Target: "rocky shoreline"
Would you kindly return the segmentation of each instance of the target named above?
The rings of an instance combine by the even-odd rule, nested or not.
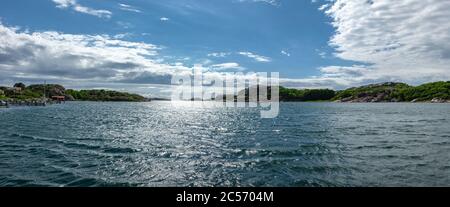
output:
[[[421,101],[416,99],[411,101],[401,101],[395,100],[387,101],[377,98],[363,97],[365,98],[361,98],[353,99],[352,98],[346,99],[333,101],[333,102],[338,103],[450,103],[450,100],[443,99],[439,98],[433,98],[432,100],[428,101]]]
[[[18,107],[21,106],[45,106],[55,104],[59,104],[63,102],[59,101],[56,101],[48,99],[42,99],[24,100],[18,100],[9,99],[5,100],[1,100],[0,103],[0,108]]]
[[[411,86],[404,83],[389,82],[350,88],[343,90],[337,91],[329,89],[295,89],[279,86],[279,100],[282,102],[327,102],[350,103],[394,103],[398,102],[403,103],[450,103],[450,81],[441,81],[439,82],[428,83],[417,86]],[[137,94],[122,92],[103,90],[66,90],[63,86],[55,84],[32,85],[26,86],[20,82],[11,87],[0,87],[0,102],[0,107],[5,107],[9,105],[28,106],[41,106],[52,102],[71,101],[90,101],[113,102],[145,102],[160,99],[154,99],[146,98]],[[236,101],[239,97],[244,98],[246,102],[251,100],[258,101],[261,86],[256,87],[257,94],[249,95],[250,88],[240,91],[238,96],[233,97]],[[272,87],[263,86],[268,88],[263,91],[270,100]],[[228,95],[223,95],[223,97],[228,97]]]
[[[335,97],[331,100],[338,102],[368,103],[379,102],[409,102],[414,103],[418,102],[425,103],[450,103],[450,82],[438,82],[428,83],[417,86],[411,86],[403,83],[387,82],[386,83],[374,84],[358,87],[351,88],[337,92]]]

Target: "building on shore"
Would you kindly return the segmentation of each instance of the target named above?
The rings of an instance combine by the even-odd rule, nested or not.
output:
[[[57,102],[60,103],[65,102],[65,96],[52,96],[51,98],[52,100]]]

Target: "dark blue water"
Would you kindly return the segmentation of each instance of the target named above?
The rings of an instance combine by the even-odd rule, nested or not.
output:
[[[281,115],[277,119],[261,120],[257,109],[204,108],[184,106],[173,107],[169,102],[135,103],[74,103],[44,107],[0,109],[0,186],[450,186],[450,104],[353,104],[331,103],[281,103]]]

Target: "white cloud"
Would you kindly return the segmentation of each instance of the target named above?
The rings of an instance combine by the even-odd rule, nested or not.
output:
[[[320,49],[317,49],[315,50],[318,55],[322,58],[324,59],[327,58],[327,52],[319,50]]]
[[[50,31],[29,33],[21,32],[14,28],[3,26],[0,22],[0,71],[1,75],[0,82],[4,82],[8,80],[54,80],[58,82],[88,81],[105,82],[150,83],[168,82],[171,74],[191,69],[184,66],[158,62],[160,47],[152,44],[119,40],[106,35],[80,35],[66,34]]]
[[[52,0],[56,5],[56,7],[62,9],[66,9],[70,8],[75,11],[78,12],[95,16],[102,18],[111,18],[112,14],[113,13],[107,10],[98,10],[83,6],[76,2],[78,1],[74,0]]]
[[[142,11],[135,7],[127,4],[119,3],[118,6],[119,4],[119,9],[126,11],[132,12],[141,13]]]
[[[200,60],[201,65],[211,65],[209,64],[213,63],[213,61],[209,59],[205,58],[207,59],[204,59]]]
[[[133,36],[133,34],[131,33],[120,33],[122,34],[117,34],[112,37],[115,39],[122,39]]]
[[[386,81],[402,81],[414,84],[425,82],[450,79],[450,12],[450,1],[432,0],[425,1],[421,0],[396,1],[384,0],[370,1],[350,0],[335,0],[324,12],[332,18],[332,24],[337,31],[330,41],[330,45],[336,49],[335,56],[341,59],[364,63],[362,65],[350,66],[330,66],[321,68],[322,76],[310,78],[320,81],[326,80],[350,86],[364,83]]]
[[[290,53],[284,50],[283,51],[282,49],[281,54],[289,57],[292,55]]]
[[[211,53],[207,54],[208,57],[212,57],[221,58],[226,57],[232,54],[228,52],[213,52],[215,53]]]
[[[242,51],[240,52],[215,52],[207,54],[208,57],[222,58],[227,57],[231,55],[235,54],[247,57],[252,59],[258,62],[270,62],[272,61],[271,58],[255,54],[251,52]],[[290,56],[290,54],[284,50],[280,52],[284,55]]]
[[[244,70],[244,68],[239,65],[240,64],[233,62],[229,62],[231,63],[225,63],[212,65],[211,68],[214,70],[224,70],[231,69]]]
[[[160,20],[163,21],[170,21],[170,19],[166,17],[161,17]]]
[[[251,52],[239,52],[238,54],[254,59],[255,61],[262,62],[271,62],[271,59],[268,57],[263,56],[255,54]]]
[[[329,8],[330,6],[330,4],[325,4],[321,6],[318,8],[320,11],[323,11]]]
[[[56,3],[58,8],[67,8],[76,4],[76,1],[74,0],[54,0],[52,1]]]
[[[211,61],[207,59],[200,64],[196,64],[192,67],[186,66],[183,62],[191,59],[186,57],[180,58],[173,57],[174,62],[167,62],[164,56],[159,55],[160,46],[146,43],[125,41],[106,35],[81,35],[67,34],[51,31],[27,33],[16,28],[4,26],[0,22],[0,83],[10,83],[18,80],[29,83],[40,83],[45,80],[49,82],[63,84],[69,87],[81,88],[92,87],[101,88],[105,87],[112,88],[127,88],[127,90],[145,94],[146,91],[133,90],[132,84],[158,84],[169,85],[173,74],[191,74],[192,69],[200,69],[204,71],[208,71],[210,76],[219,76],[223,70],[244,70],[245,68],[234,62],[230,62],[211,65]]]
[[[279,6],[280,4],[279,0],[237,0],[240,2],[253,2],[260,3],[258,2],[265,3],[275,6]]]

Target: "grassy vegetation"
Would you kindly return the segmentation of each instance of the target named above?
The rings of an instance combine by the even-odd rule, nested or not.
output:
[[[65,94],[65,90],[66,90],[64,86],[57,84],[37,84],[35,85],[31,85],[25,88],[25,90],[29,90],[33,92],[34,93],[39,95],[39,97],[43,97],[44,91],[46,97],[57,96],[64,96]]]
[[[335,97],[332,98],[332,100],[348,100],[361,98],[368,97],[372,97],[380,99],[379,101],[391,101],[393,100],[402,101],[398,99],[398,91],[411,88],[412,87],[408,85],[403,83],[384,83],[380,84],[376,84],[358,87],[351,88],[337,92]]]
[[[446,100],[450,100],[450,81],[446,81],[448,82],[436,82],[424,84],[416,87],[408,87],[402,88],[396,91],[393,95],[401,101],[411,101],[415,100],[420,101],[428,101],[436,98],[439,99]]]
[[[385,83],[368,85],[359,87],[355,87],[340,91],[335,91],[328,89],[293,89],[282,87],[280,87],[280,101],[298,101],[302,102],[309,101],[331,101],[354,102],[392,102],[431,101],[434,99],[441,101],[450,100],[450,81],[445,82],[437,82],[429,83],[418,86],[411,86],[404,83],[387,82]]]
[[[424,84],[419,86],[412,86],[402,83],[383,83],[351,88],[340,91],[335,91],[328,89],[291,89],[280,86],[280,101],[316,101],[371,102],[400,102],[421,101],[430,101],[434,99],[444,100],[450,100],[450,81],[444,82],[443,81]],[[0,87],[0,100],[5,100],[9,99],[18,100],[28,100],[39,99],[43,97],[45,92],[46,97],[59,96],[65,96],[67,100],[92,101],[118,101],[139,102],[148,100],[145,97],[135,94],[114,91],[102,90],[66,90],[63,86],[55,84],[25,86],[24,84],[19,83],[11,87]],[[248,97],[248,88],[244,92]],[[269,89],[269,97],[270,95],[270,87]]]
[[[22,100],[35,99],[42,98],[42,94],[40,94],[36,92],[32,91],[28,89],[27,89],[19,93],[15,93],[8,96],[8,98],[10,98],[18,100]]]
[[[74,100],[85,101],[120,101],[139,102],[144,101],[147,99],[145,97],[135,94],[133,94],[122,92],[103,90],[83,90],[79,91],[68,89],[70,90],[65,90],[66,94],[73,96]]]
[[[334,97],[335,97],[336,93],[335,91],[328,89],[301,89],[303,90],[284,88],[286,87],[280,87],[280,100],[283,101],[323,101],[330,100]]]
[[[126,101],[135,102],[146,101],[146,98],[140,95],[127,93],[114,91],[100,90],[83,90],[79,91],[73,90],[66,90],[62,85],[54,84],[48,84],[44,85],[42,84],[26,86],[22,83],[18,83],[11,87],[0,87],[0,100],[6,100],[6,99],[22,101],[40,99],[44,97],[44,91],[45,93],[45,97],[50,98],[53,96],[64,96],[66,100],[95,101]]]
[[[0,90],[0,100],[2,100],[6,99],[6,97],[3,90]]]
[[[430,101],[433,99],[450,100],[450,81],[446,82],[439,82],[427,83],[422,85],[416,86],[410,86],[406,84],[402,83],[389,83],[377,84],[359,87],[352,88],[337,92],[337,94],[332,100],[364,100],[364,98],[369,99],[376,100],[379,102],[387,102],[391,101],[398,102],[423,101]]]
[[[26,88],[18,90],[15,90],[9,89],[6,87],[0,87],[0,99],[3,100],[7,99],[24,100],[40,98],[42,97],[42,94],[40,94],[30,89]]]

